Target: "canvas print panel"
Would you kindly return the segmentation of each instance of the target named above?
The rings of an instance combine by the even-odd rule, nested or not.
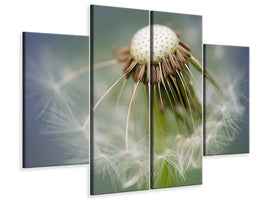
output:
[[[204,44],[205,74],[205,144],[204,142],[205,155],[237,154],[238,153],[249,153],[249,47],[228,46]]]
[[[89,50],[89,38],[86,36],[79,36],[37,33],[24,32],[23,35],[23,134],[23,168],[63,165],[89,163],[88,119],[89,111]]]
[[[153,55],[151,73],[152,77],[151,88],[152,92],[151,96],[153,104],[152,108],[153,116],[152,124],[153,124],[152,138],[153,150],[151,153],[152,159],[152,170],[151,174],[152,178],[151,188],[162,188],[198,184],[202,184],[202,64],[202,16],[157,12],[152,11],[151,16],[152,21],[153,51]]]
[[[149,15],[148,11],[121,8],[98,6],[91,6],[91,54],[90,58],[91,64],[91,117],[91,154],[90,178],[91,194],[99,194],[149,189],[149,96],[147,80],[149,55],[149,32],[144,32],[139,36],[135,33],[142,28],[149,29],[148,24]],[[136,56],[136,51],[142,51],[143,56]],[[147,44],[144,48],[140,49],[141,42]],[[133,43],[135,47],[129,46]]]

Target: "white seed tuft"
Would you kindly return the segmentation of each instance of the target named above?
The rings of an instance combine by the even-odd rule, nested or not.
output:
[[[168,58],[168,55],[174,53],[178,46],[178,42],[179,42],[178,38],[173,30],[172,30],[166,26],[160,25],[153,25],[153,61],[152,59],[153,64],[156,64],[162,61],[162,57]],[[150,28],[151,27],[147,26],[137,31],[132,40],[131,47],[131,56],[132,54],[134,60],[138,61],[139,64],[146,64],[149,62],[150,58]]]

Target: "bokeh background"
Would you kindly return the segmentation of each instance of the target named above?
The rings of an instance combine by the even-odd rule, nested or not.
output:
[[[221,152],[208,152],[208,149],[206,149],[207,155],[230,154],[245,153],[249,153],[249,47],[235,46],[205,44],[205,66],[206,68],[218,85],[223,94],[228,91],[230,86],[232,85],[236,94],[232,95],[237,101],[242,111],[238,118],[234,117],[234,120],[236,124],[236,128],[235,139],[230,142],[224,141],[228,143]],[[207,105],[210,101],[211,106],[215,109],[215,106],[219,105],[219,101],[215,92],[214,88],[211,87],[209,82],[206,78],[205,83],[206,84],[205,91],[205,95],[209,102],[206,102],[206,108],[208,108]],[[207,131],[206,136],[209,134]],[[208,114],[206,120],[209,117]]]
[[[46,126],[46,122],[50,116],[48,116],[49,108],[56,100],[52,100],[51,104],[43,113],[41,108],[37,108],[37,104],[42,100],[46,101],[47,95],[53,95],[53,90],[49,91],[49,81],[60,81],[67,73],[80,68],[88,66],[89,54],[88,48],[89,40],[88,36],[79,36],[37,33],[24,32],[23,36],[24,84],[23,104],[24,102],[23,121],[23,167],[36,167],[51,166],[73,164],[79,164],[79,162],[69,160],[70,156],[66,154],[72,145],[69,137],[65,137],[64,134],[45,134],[50,131]],[[72,106],[83,110],[80,114],[76,112],[75,117],[83,113],[88,115],[88,99],[89,97],[88,92],[89,74],[85,73],[62,89],[67,98],[79,100]],[[57,99],[58,105],[64,105],[64,99]],[[88,141],[85,141],[85,145],[88,147]],[[38,90],[35,89],[38,85]],[[65,126],[66,130],[69,127]],[[42,130],[47,129],[46,132]],[[42,91],[48,91],[45,93]]]

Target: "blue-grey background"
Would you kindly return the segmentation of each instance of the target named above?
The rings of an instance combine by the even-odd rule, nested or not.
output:
[[[36,96],[32,94],[31,87],[35,84],[32,80],[28,79],[28,76],[33,74],[34,67],[45,67],[41,61],[43,58],[43,49],[49,49],[51,55],[53,55],[53,59],[47,61],[47,65],[53,65],[55,72],[57,71],[57,63],[68,63],[68,66],[74,66],[78,59],[88,60],[89,54],[88,50],[89,38],[86,36],[77,36],[53,34],[33,33],[25,32],[23,35],[23,79],[24,83],[23,106],[23,167],[34,167],[53,166],[66,164],[64,150],[54,139],[54,137],[48,134],[41,134],[40,131],[44,124],[42,117],[38,117],[40,113],[40,110],[36,110],[35,106],[41,96]]]
[[[242,115],[237,122],[238,128],[238,132],[234,141],[230,143],[224,151],[223,154],[249,153],[249,47],[235,46],[218,45],[204,44],[205,52],[205,60],[206,68],[212,72],[216,81],[222,80],[226,80],[229,73],[232,73],[231,68],[235,68],[234,72],[236,74],[231,74],[232,79],[233,83],[235,81],[235,77],[238,78],[242,74],[241,86],[238,92],[244,96],[239,100],[245,109]],[[217,82],[220,87],[220,82]],[[206,93],[211,92],[206,90]],[[217,77],[220,80],[216,80]],[[221,88],[223,90],[226,88]]]

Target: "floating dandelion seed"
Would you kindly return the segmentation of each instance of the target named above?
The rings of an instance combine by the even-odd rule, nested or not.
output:
[[[53,35],[48,34],[43,38],[39,34],[32,39],[37,39],[38,49],[34,57],[27,58],[27,64],[26,83],[31,95],[34,96],[36,104],[33,105],[42,124],[38,133],[49,135],[49,141],[55,144],[58,149],[64,150],[64,155],[60,155],[61,164],[85,164],[89,162],[89,154],[88,150],[89,146],[89,123],[88,119],[89,111],[89,83],[88,48],[86,42],[88,42],[88,37],[75,36]],[[77,49],[82,51],[76,54]],[[51,165],[48,160],[46,165]],[[46,38],[45,42],[42,41]],[[39,40],[41,37],[41,43]]]
[[[230,143],[235,140],[236,136],[240,131],[239,124],[238,126],[240,116],[242,116],[244,109],[243,105],[239,102],[239,98],[238,93],[235,93],[226,88],[221,90],[219,96],[215,91],[210,93],[214,96],[209,97],[216,100],[208,101],[209,105],[206,110],[208,110],[206,120],[206,154],[220,154],[224,153]],[[208,86],[207,89],[215,89]],[[230,90],[232,90],[232,85],[230,85]]]
[[[179,182],[183,182],[186,178],[185,171],[194,168],[200,168],[202,155],[201,122],[202,109],[194,89],[193,82],[200,85],[190,69],[188,62],[191,62],[196,69],[201,72],[201,67],[197,60],[192,56],[190,47],[179,39],[179,33],[166,26],[160,25],[153,25],[153,57],[150,64],[150,27],[147,26],[137,31],[132,40],[131,45],[121,49],[116,61],[103,62],[107,65],[124,62],[122,69],[123,73],[99,99],[94,106],[94,112],[96,112],[98,107],[107,95],[123,80],[116,102],[115,108],[113,112],[111,126],[105,140],[104,145],[100,132],[104,132],[103,126],[94,121],[95,129],[100,133],[95,133],[96,141],[96,146],[101,146],[102,154],[110,158],[114,157],[114,162],[119,161],[118,171],[120,175],[115,177],[123,189],[134,185],[139,188],[144,185],[148,184],[149,180],[148,143],[147,130],[139,132],[136,140],[135,135],[136,124],[130,130],[130,118],[132,113],[134,119],[136,97],[141,84],[145,87],[144,97],[146,94],[146,107],[148,107],[148,96],[152,96],[154,103],[153,107],[155,116],[154,119],[154,150],[156,153],[154,156],[154,170],[153,174],[155,187],[161,185],[168,186],[172,186]],[[122,122],[125,121],[125,130],[114,123],[119,105],[120,98],[123,94],[125,85],[132,76],[134,86],[129,100],[126,117],[122,118]],[[94,69],[105,66],[105,64],[94,66]],[[104,168],[96,171],[106,173]],[[164,182],[162,179],[166,175],[168,180]],[[166,130],[166,123],[172,123]],[[102,158],[95,155],[96,161]],[[149,88],[152,88],[151,94]],[[146,127],[148,122],[146,119]],[[114,149],[117,144],[119,146]],[[114,180],[114,176],[110,179]],[[162,123],[165,123],[164,128]]]
[[[243,91],[242,87],[247,84],[243,81],[247,81],[245,76],[246,74],[246,69],[243,71],[239,69],[233,63],[237,64],[241,61],[234,61],[237,59],[232,55],[236,51],[240,51],[242,49],[235,49],[232,47],[228,48],[229,53],[221,46],[207,47],[207,48],[213,48],[213,53],[209,52],[210,57],[209,57],[205,72],[207,80],[209,80],[206,85],[206,103],[207,107],[206,112],[206,132],[205,151],[206,155],[214,155],[223,154],[229,152],[229,145],[235,142],[237,134],[242,134],[240,124],[245,123],[241,121],[244,116],[248,99],[246,96],[247,91]],[[211,81],[210,80],[212,76],[216,77],[217,82]],[[210,63],[214,60],[217,62]],[[220,83],[219,87],[217,83],[219,83]]]

